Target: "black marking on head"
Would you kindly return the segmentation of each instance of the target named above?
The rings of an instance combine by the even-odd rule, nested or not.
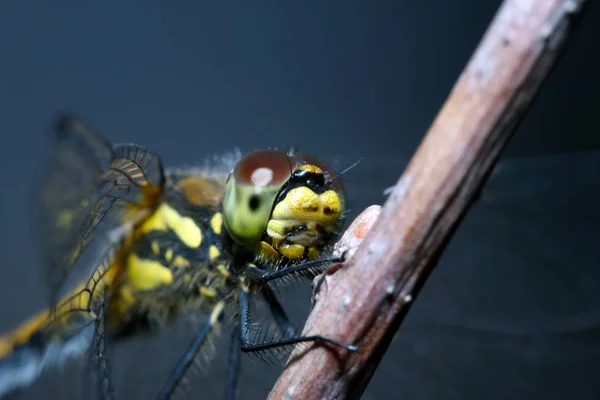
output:
[[[325,215],[331,215],[335,213],[331,208],[326,206],[327,207],[324,207],[323,211]]]
[[[328,188],[325,182],[325,176],[321,173],[315,173],[307,170],[297,169],[292,174],[288,181],[280,191],[277,196],[274,203],[275,205],[282,201],[291,190],[300,187],[306,187],[318,194],[325,192]]]
[[[290,178],[289,182],[297,182],[302,184],[312,189],[313,190],[317,190],[325,185],[325,179],[323,173],[315,173],[307,170],[297,169]]]
[[[299,226],[295,226],[287,228],[284,230],[284,234],[285,236],[289,236],[296,235],[300,233],[308,230],[308,227],[305,225],[301,225]]]
[[[308,206],[303,208],[303,211],[308,212],[316,212],[318,211],[318,207],[314,206]]]

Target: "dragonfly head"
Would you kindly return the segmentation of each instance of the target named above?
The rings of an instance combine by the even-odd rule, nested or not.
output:
[[[260,150],[251,153],[240,160],[232,172],[227,182],[223,204],[224,221],[230,235],[238,243],[253,250],[259,250],[264,257],[279,259],[282,256],[290,259],[315,258],[330,241],[335,231],[340,228],[345,205],[343,187],[333,171],[312,157],[303,155],[291,156],[281,151],[269,150]]]

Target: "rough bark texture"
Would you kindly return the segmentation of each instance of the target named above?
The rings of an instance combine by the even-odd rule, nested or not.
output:
[[[360,350],[355,353],[323,346],[299,346],[293,353],[283,373],[270,394],[270,399],[312,399],[359,398],[365,388],[420,287],[436,263],[439,256],[532,100],[540,85],[552,67],[573,25],[573,18],[581,12],[584,0],[506,0],[502,5],[489,28],[407,168],[388,198],[377,220],[352,258],[341,268],[332,268],[320,282],[315,304],[304,330],[304,334],[321,334],[347,343],[360,344]],[[361,238],[364,232],[356,234],[356,224],[344,240]]]

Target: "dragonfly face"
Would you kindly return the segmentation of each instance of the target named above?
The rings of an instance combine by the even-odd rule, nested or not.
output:
[[[78,118],[66,117],[57,126],[56,144],[41,192],[39,225],[42,235],[53,296],[51,307],[0,340],[0,395],[10,389],[6,377],[13,378],[19,374],[16,360],[27,350],[27,363],[41,370],[46,364],[59,362],[48,357],[47,350],[52,344],[64,347],[90,325],[96,326],[94,338],[72,354],[81,354],[91,345],[96,355],[95,360],[102,384],[99,389],[103,398],[111,398],[113,394],[105,351],[105,341],[154,329],[183,314],[209,312],[209,316],[163,388],[158,398],[167,398],[173,393],[188,367],[224,319],[229,305],[238,309],[234,328],[240,333],[238,351],[262,351],[306,341],[321,341],[351,349],[355,348],[320,336],[305,338],[297,335],[270,287],[290,275],[315,276],[332,260],[324,257],[344,214],[344,194],[339,178],[321,162],[307,156],[296,156],[273,150],[256,151],[240,159],[232,170],[228,164],[208,170],[195,169],[165,170],[157,154],[139,145],[111,145]],[[279,335],[270,340],[251,341],[249,330],[250,320],[249,296],[262,295],[270,306]],[[57,294],[68,277],[81,267],[80,257],[91,245],[109,237],[100,262],[94,264],[90,274],[66,297],[59,299]],[[12,386],[22,386],[29,382],[23,381]]]
[[[252,250],[260,249],[262,256],[274,259],[285,257],[294,260],[317,257],[330,240],[334,231],[340,227],[344,198],[341,184],[333,172],[317,161],[304,156],[289,156],[281,152],[268,150],[255,152],[245,157],[238,163],[227,181],[224,199],[225,224],[230,235],[235,241]]]

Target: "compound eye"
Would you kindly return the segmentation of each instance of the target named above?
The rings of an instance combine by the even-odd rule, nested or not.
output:
[[[287,155],[282,152],[270,150],[260,150],[251,153],[239,161],[226,185],[223,203],[224,221],[230,236],[239,243],[251,247],[258,244],[266,228],[278,192],[289,179],[291,175],[291,164]]]
[[[234,171],[235,178],[238,184],[255,186],[260,192],[260,188],[264,188],[272,186],[280,186],[288,180],[291,174],[291,165],[288,156],[283,152],[272,150],[259,150],[251,153],[239,161]]]

